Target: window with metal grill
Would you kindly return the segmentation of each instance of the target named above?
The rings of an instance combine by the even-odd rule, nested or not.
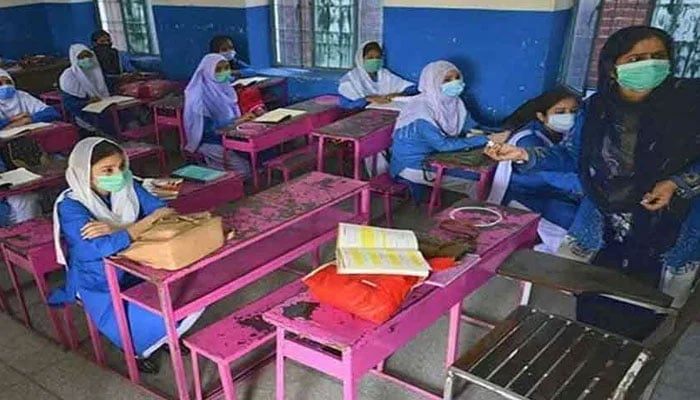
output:
[[[152,55],[158,54],[158,47],[153,22],[152,10],[148,0],[96,0],[101,28],[109,32],[115,47],[133,54]]]
[[[382,0],[273,0],[273,5],[275,61],[277,65],[310,68],[333,69],[348,69],[353,67],[355,51],[361,42],[368,40],[381,41],[382,21]]]

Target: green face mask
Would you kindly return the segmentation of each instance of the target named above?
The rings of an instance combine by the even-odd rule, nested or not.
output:
[[[230,70],[226,70],[221,72],[215,73],[215,80],[220,83],[228,83],[230,80],[231,75],[231,71]]]
[[[115,193],[120,191],[124,189],[127,183],[131,178],[131,173],[128,169],[126,171],[115,173],[111,175],[101,176],[97,177],[97,186],[101,189],[111,193]]]
[[[616,67],[617,75],[617,82],[623,87],[633,91],[644,92],[652,90],[659,86],[670,74],[670,64],[669,60],[659,60],[651,59],[620,65]]]
[[[383,61],[380,57],[379,59],[368,59],[364,60],[363,65],[365,70],[369,73],[377,73],[383,66]]]
[[[82,69],[89,69],[93,68],[94,64],[93,59],[91,58],[87,58],[83,59],[79,59],[77,62],[78,66]]]

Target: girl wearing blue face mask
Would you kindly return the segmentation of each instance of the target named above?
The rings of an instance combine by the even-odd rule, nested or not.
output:
[[[236,50],[231,37],[223,35],[217,35],[210,40],[209,52],[222,55],[229,63],[233,76],[243,76],[243,72],[241,70],[249,69],[250,65],[241,59],[240,56]]]
[[[401,96],[411,96],[417,94],[417,89],[414,83],[405,80],[385,68],[383,62],[383,52],[381,46],[375,40],[364,43],[358,50],[355,59],[355,67],[341,79],[338,90],[341,96],[341,107],[348,109],[362,109],[371,103],[384,104],[391,102],[394,97]]]
[[[163,202],[149,193],[133,180],[124,151],[112,141],[91,136],[78,142],[69,156],[66,178],[69,188],[57,198],[54,208],[54,240],[58,263],[66,265],[67,276],[64,287],[54,291],[49,298],[50,305],[59,306],[75,303],[76,299],[81,299],[87,312],[102,334],[116,346],[122,348],[121,340],[105,274],[103,259],[115,255],[129,247],[134,239],[139,237],[155,220],[173,213]],[[134,347],[128,350],[136,354],[140,371],[148,373],[157,373],[159,368],[154,354],[166,341],[165,325],[161,317],[135,304],[126,302],[125,307]],[[122,272],[117,273],[122,290],[139,283],[139,279]],[[180,335],[190,328],[202,313],[198,312],[184,319],[178,328]]]
[[[421,186],[432,186],[434,174],[426,165],[426,158],[433,153],[466,150],[485,146],[490,140],[501,143],[506,139],[507,133],[496,134],[489,137],[482,136],[466,137],[464,133],[474,124],[469,121],[469,115],[463,102],[459,97],[465,86],[461,73],[454,64],[445,61],[438,61],[427,65],[421,73],[419,87],[420,94],[412,98],[400,113],[394,130],[391,150],[390,173],[392,177],[406,180],[412,183],[414,197],[421,198]],[[442,183],[442,188],[467,194],[473,194],[474,182],[479,179],[476,174],[461,170],[447,170]]]
[[[248,121],[256,117],[253,113],[242,114],[238,104],[236,92],[230,85],[231,70],[228,61],[222,56],[218,54],[208,54],[202,60],[187,86],[185,92],[184,122],[186,137],[185,149],[190,152],[196,152],[204,156],[206,164],[217,169],[226,169],[236,171],[243,178],[249,177],[251,169],[248,161],[236,152],[223,149],[221,134],[217,133],[217,129],[236,123]]]
[[[674,78],[671,73],[674,53],[672,38],[665,31],[645,26],[636,26],[620,30],[611,36],[601,50],[599,66],[598,91],[587,100],[583,112],[583,123],[574,130],[570,145],[527,149],[506,145],[488,152],[498,159],[521,160],[523,170],[552,170],[576,172],[583,186],[584,197],[558,254],[620,270],[633,277],[674,297],[673,307],[679,307],[685,303],[700,266],[700,112],[700,79]],[[582,321],[640,341],[656,328],[660,317],[649,310],[595,295],[580,295],[577,300],[577,318]]]
[[[488,202],[532,210],[542,215],[538,230],[542,243],[536,249],[555,254],[573,219],[582,195],[582,188],[576,173],[568,172],[546,171],[528,172],[519,170],[516,164],[511,161],[505,161],[498,164],[493,180]],[[551,147],[559,144],[568,137],[574,126],[579,104],[578,96],[566,88],[560,86],[526,102],[505,120],[504,127],[514,132],[506,143],[521,147]]]

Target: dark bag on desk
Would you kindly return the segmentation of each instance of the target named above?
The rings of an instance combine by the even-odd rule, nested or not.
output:
[[[50,161],[50,157],[41,147],[38,142],[29,136],[20,136],[9,141],[5,148],[5,158],[13,168],[20,168],[35,169],[35,168],[47,165]]]

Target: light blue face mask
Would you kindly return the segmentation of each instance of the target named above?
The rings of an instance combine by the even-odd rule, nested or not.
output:
[[[464,91],[465,87],[465,83],[460,79],[454,80],[449,82],[443,83],[441,89],[442,94],[452,97],[457,97]]]
[[[130,170],[126,169],[128,170],[118,172],[111,175],[99,176],[97,178],[97,186],[101,189],[111,193],[115,193],[120,191],[124,189],[129,181],[132,177]]]
[[[554,131],[560,133],[566,133],[570,131],[573,127],[575,123],[575,113],[564,113],[562,114],[553,114],[548,117],[547,126]]]
[[[7,100],[13,98],[16,94],[16,88],[12,85],[2,85],[4,86],[0,86],[0,100]]]
[[[226,70],[221,72],[215,73],[215,80],[219,83],[230,83],[231,81],[231,72],[230,70]]]
[[[94,62],[92,58],[85,58],[83,59],[79,59],[77,62],[78,66],[82,69],[90,69],[94,67]]]
[[[235,59],[236,54],[237,54],[235,50],[230,50],[222,53],[220,53],[227,61],[231,61]]]

